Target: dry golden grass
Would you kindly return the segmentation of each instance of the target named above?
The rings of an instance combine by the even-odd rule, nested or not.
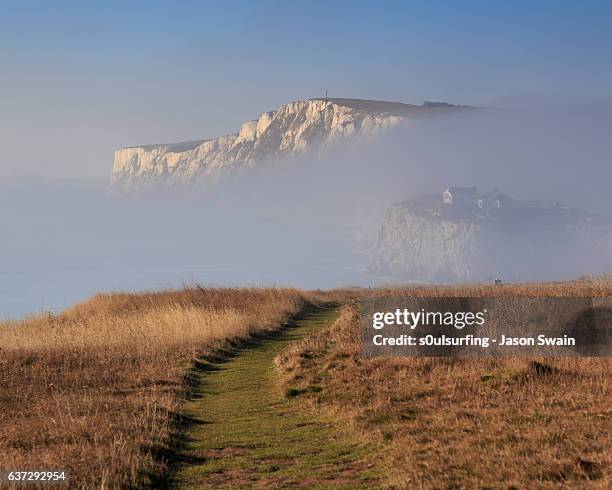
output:
[[[360,299],[375,296],[446,297],[469,297],[490,296],[501,297],[505,296],[514,297],[518,296],[537,297],[595,297],[612,295],[612,280],[602,276],[601,278],[559,282],[539,283],[518,283],[506,284],[498,287],[486,284],[427,285],[403,286],[380,288],[371,290],[359,289],[348,291],[353,299]]]
[[[356,307],[347,305],[332,328],[292,346],[279,361],[287,388],[300,393],[305,403],[330,410],[334,416],[352,421],[357,431],[379,444],[382,449],[375,456],[386,476],[385,487],[400,488],[610,488],[612,481],[610,466],[612,459],[612,395],[610,388],[612,362],[608,359],[558,359],[554,360],[409,358],[365,359],[360,356],[361,325]],[[463,296],[484,295],[512,295],[557,296],[612,295],[612,283],[583,281],[570,283],[493,287],[473,286],[446,288],[411,288],[355,293],[357,299],[374,294]]]
[[[157,293],[99,295],[59,315],[49,315],[0,324],[0,469],[70,469],[70,488],[105,488],[159,486],[167,473],[168,449],[174,447],[182,400],[196,359],[224,348],[230,342],[275,329],[309,301],[355,299],[376,295],[453,295],[612,296],[612,285],[604,280],[541,285],[430,287],[308,294],[288,289],[205,289],[196,287]],[[385,470],[388,486],[457,488],[492,487],[610,487],[610,360],[584,359],[545,361],[558,370],[547,372],[526,360],[360,359],[359,324],[355,309],[348,306],[331,329],[291,348],[281,363],[288,384],[299,388],[315,385],[323,390],[303,390],[306,398],[351,421],[382,448],[376,456]]]
[[[300,310],[308,299],[303,292],[285,289],[205,289],[196,287],[158,293],[99,295],[57,316],[49,315],[0,324],[0,469],[67,469],[71,472],[69,488],[97,488],[140,487],[162,483],[167,470],[164,454],[172,444],[182,398],[187,386],[187,376],[196,358],[221,348],[229,342],[278,328],[290,316]]]

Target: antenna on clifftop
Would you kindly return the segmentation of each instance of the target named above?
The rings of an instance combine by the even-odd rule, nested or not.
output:
[[[327,102],[328,98],[328,92],[326,89],[325,94],[325,99]]]

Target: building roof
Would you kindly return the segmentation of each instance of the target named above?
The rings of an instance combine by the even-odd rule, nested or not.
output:
[[[478,189],[475,185],[471,187],[450,187],[446,190],[454,194],[463,193],[468,193],[472,194],[477,193]]]
[[[509,196],[498,189],[494,189],[494,190],[486,193],[480,196],[481,199],[488,200],[512,201],[513,199]]]

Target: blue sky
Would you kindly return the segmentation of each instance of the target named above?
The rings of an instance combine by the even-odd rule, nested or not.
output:
[[[489,104],[502,97],[526,94],[546,94],[558,97],[611,97],[612,88],[612,2],[531,1],[325,2],[286,1],[282,2],[22,2],[5,2],[0,17],[0,145],[3,153],[0,176],[73,177],[106,180],[116,146],[211,137],[236,130],[241,122],[291,100],[324,95],[383,99],[418,103],[427,99],[479,105]]]

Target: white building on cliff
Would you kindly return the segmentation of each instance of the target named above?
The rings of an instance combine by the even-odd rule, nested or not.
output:
[[[455,207],[469,207],[476,206],[479,208],[501,208],[512,207],[514,203],[513,199],[496,188],[492,191],[484,194],[479,194],[477,186],[471,187],[450,187],[445,190],[442,195],[442,199],[444,204]]]

